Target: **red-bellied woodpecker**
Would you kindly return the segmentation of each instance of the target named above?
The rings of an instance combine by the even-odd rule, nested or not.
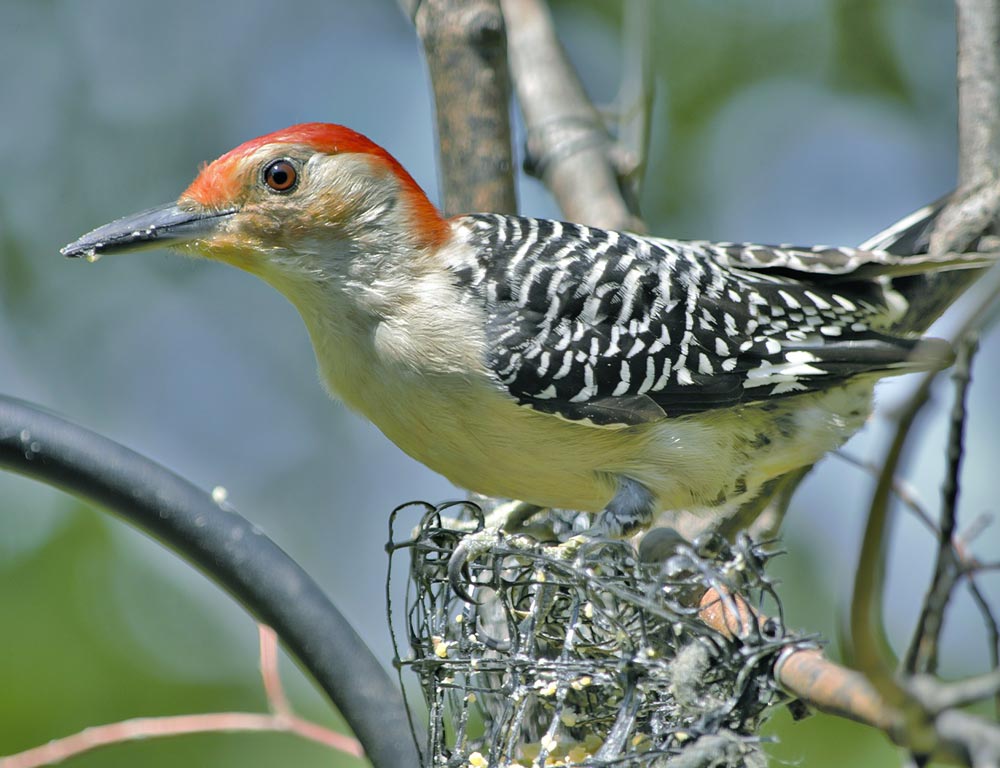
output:
[[[921,272],[992,264],[993,254],[895,256],[884,250],[680,242],[516,216],[477,214],[444,218],[393,156],[361,135],[337,125],[305,123],[247,142],[206,166],[177,202],[103,226],[62,249],[66,256],[90,256],[162,245],[231,264],[262,277],[295,304],[309,330],[323,380],[332,393],[373,422],[404,451],[466,489],[546,506],[599,512],[598,529],[617,536],[650,523],[657,513],[749,503],[773,479],[814,462],[860,428],[870,409],[873,384],[878,378],[943,363],[948,351],[892,332],[908,301],[896,278]],[[874,243],[886,249],[896,236],[919,237],[930,225],[929,210]]]

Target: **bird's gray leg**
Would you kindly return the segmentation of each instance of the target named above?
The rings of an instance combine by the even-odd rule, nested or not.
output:
[[[642,529],[648,528],[652,522],[655,511],[655,495],[639,482],[623,475],[616,475],[618,490],[604,509],[598,515],[593,524],[586,534],[592,536],[596,535],[618,539],[624,538]]]
[[[613,475],[618,487],[615,494],[588,530],[551,549],[554,556],[571,557],[581,544],[594,537],[621,539],[650,526],[655,512],[655,495],[639,482],[623,475]],[[518,511],[521,523],[538,509],[519,502],[523,507],[513,507],[500,526],[487,526],[480,531],[464,537],[453,552],[448,562],[448,576],[453,591],[465,601],[475,602],[463,586],[463,572],[468,562],[487,552],[496,544],[500,530],[510,530],[512,519]]]
[[[650,526],[655,512],[655,496],[644,485],[624,475],[614,475],[619,488],[605,508],[598,515],[592,526],[585,532],[552,549],[557,556],[570,557],[583,542],[596,536],[621,539]],[[448,576],[453,591],[465,601],[475,602],[463,586],[463,572],[468,562],[489,551],[496,544],[500,530],[511,531],[515,524],[520,524],[540,508],[517,501],[509,507],[504,505],[496,510],[487,518],[488,524],[481,530],[464,537],[455,548],[448,562]],[[502,520],[496,520],[494,516],[503,508]]]
[[[513,533],[519,531],[526,521],[535,514],[545,508],[526,502],[515,500],[498,505],[486,518],[485,523],[486,528],[494,527],[499,528],[509,533]]]

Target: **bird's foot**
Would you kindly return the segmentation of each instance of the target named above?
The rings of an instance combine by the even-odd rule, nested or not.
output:
[[[573,560],[586,547],[600,541],[625,539],[634,534],[649,528],[653,521],[655,505],[655,497],[643,484],[624,476],[617,476],[618,491],[605,508],[598,514],[590,527],[558,544],[545,547],[545,555],[550,558],[563,561]]]
[[[619,489],[605,508],[598,515],[591,527],[561,543],[547,548],[545,553],[551,557],[564,560],[572,559],[584,545],[598,539],[623,539],[652,525],[656,497],[644,485],[626,476],[615,476]],[[449,583],[454,593],[467,602],[477,602],[466,587],[472,580],[468,564],[491,551],[501,542],[516,543],[518,537],[504,538],[504,533],[511,533],[542,508],[524,502],[512,501],[498,506],[486,517],[468,524],[462,520],[453,528],[469,531],[460,541],[449,558],[447,569]]]
[[[486,516],[485,527],[496,527],[508,533],[514,533],[519,531],[528,519],[545,508],[537,505],[521,501],[513,500],[498,505]]]
[[[498,505],[487,516],[468,520],[443,520],[442,524],[446,527],[466,533],[455,548],[449,559],[447,570],[449,582],[452,589],[465,602],[476,602],[465,586],[472,581],[467,564],[483,555],[488,553],[502,541],[504,533],[515,533],[522,529],[526,521],[545,508],[525,502],[513,500]]]
[[[502,540],[502,529],[498,526],[489,526],[477,531],[468,533],[459,541],[448,560],[447,571],[449,584],[452,590],[459,598],[468,603],[479,603],[467,589],[466,585],[474,582],[468,567],[469,562],[473,561],[494,549]]]
[[[500,503],[484,517],[476,515],[471,518],[442,518],[442,526],[456,531],[474,533],[480,530],[493,528],[502,530],[509,533],[519,531],[524,524],[531,516],[544,509],[540,506],[516,500]]]
[[[643,484],[621,475],[618,479],[618,491],[605,508],[599,513],[591,527],[585,531],[583,535],[593,538],[599,537],[615,539],[622,539],[647,528],[652,524],[654,512],[655,497]]]
[[[479,586],[470,572],[469,564],[482,556],[497,552],[497,547],[503,545],[503,555],[510,555],[522,551],[528,556],[537,556],[542,554],[551,560],[568,561],[573,559],[584,546],[593,543],[594,538],[586,532],[576,535],[558,544],[540,545],[538,541],[529,535],[506,535],[501,528],[494,526],[467,534],[457,544],[448,561],[447,572],[449,584],[453,592],[462,600],[469,603],[479,603],[468,589],[468,585]]]
[[[490,526],[467,534],[458,542],[449,558],[447,568],[448,581],[453,592],[464,601],[470,603],[479,603],[467,588],[470,583],[476,587],[477,583],[470,572],[469,564],[483,556],[496,552],[498,546],[503,545],[505,554],[510,554],[510,549],[529,551],[535,550],[538,546],[538,541],[528,535],[509,535],[499,526]],[[569,559],[582,542],[586,541],[585,537],[577,536],[569,541],[545,550],[550,556]],[[570,543],[580,539],[579,543]]]

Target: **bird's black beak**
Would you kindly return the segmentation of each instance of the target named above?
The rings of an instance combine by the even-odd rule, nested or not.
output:
[[[116,220],[92,231],[61,249],[62,255],[73,258],[83,257],[92,261],[105,254],[140,250],[146,248],[175,246],[210,236],[227,217],[233,214],[234,210],[208,212],[184,209],[175,204],[169,204]]]

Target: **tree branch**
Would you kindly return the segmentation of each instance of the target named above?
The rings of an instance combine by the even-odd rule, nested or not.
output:
[[[509,111],[510,87],[507,66],[507,43],[503,17],[498,0],[416,0],[408,0],[418,33],[422,41],[431,76],[435,99],[442,186],[442,208],[449,214],[480,211],[516,213],[517,207],[514,182]]]
[[[961,575],[961,564],[954,550],[954,541],[957,525],[957,508],[966,416],[966,400],[971,379],[971,365],[978,343],[978,335],[974,333],[959,340],[952,379],[956,382],[955,398],[952,409],[948,442],[948,470],[942,492],[943,498],[938,546],[932,580],[925,597],[915,633],[906,657],[904,667],[908,673],[934,673],[938,665],[938,648],[946,606]]]
[[[634,210],[630,210],[623,197],[614,143],[597,112],[587,97],[556,36],[551,17],[542,0],[502,0],[503,12],[507,23],[511,69],[527,132],[527,169],[543,180],[569,220],[609,229],[644,231],[645,227]]]
[[[620,188],[629,210],[638,215],[640,194],[646,166],[654,93],[652,62],[653,7],[650,0],[631,0],[624,5],[622,78],[616,101],[618,116],[616,165],[620,178]]]
[[[984,233],[995,232],[1000,206],[1000,186],[997,182],[1000,171],[1000,0],[956,0],[958,48],[958,122],[959,136],[958,187],[939,217],[930,238],[931,253],[960,252]],[[910,279],[921,282],[920,290],[910,291],[913,298],[900,326],[902,330],[923,331],[979,276],[979,272],[960,270],[934,273]]]
[[[896,744],[908,749],[914,749],[914,728],[906,714],[886,700],[864,674],[844,667],[826,658],[820,649],[790,645],[779,655],[774,667],[775,679],[785,691],[817,710],[864,724],[882,731]],[[956,764],[993,766],[1000,757],[1000,732],[995,725],[953,708],[992,695],[1000,685],[1000,677],[995,670],[991,674],[953,684],[939,685],[935,679],[915,678],[904,694],[924,714],[933,729],[933,742],[925,752],[934,759]],[[768,618],[755,610],[740,596],[709,588],[700,600],[699,619],[731,641],[747,637],[766,624]]]
[[[924,375],[919,385],[896,417],[896,430],[886,455],[870,507],[860,554],[851,603],[849,632],[853,661],[872,683],[882,698],[892,707],[899,710],[903,719],[902,729],[894,739],[900,739],[917,754],[931,754],[943,737],[936,722],[931,722],[921,704],[913,698],[896,677],[890,665],[887,653],[879,641],[884,635],[881,610],[884,581],[885,552],[890,520],[890,499],[895,474],[900,463],[908,435],[916,418],[929,396],[930,386],[938,372],[933,371]],[[983,300],[966,317],[955,337],[961,339],[978,330],[1000,298],[1000,267],[990,272]],[[945,543],[950,549],[950,539]]]
[[[1000,4],[995,0],[957,0],[958,63],[959,157],[959,187],[972,187],[994,182],[1000,172]]]

